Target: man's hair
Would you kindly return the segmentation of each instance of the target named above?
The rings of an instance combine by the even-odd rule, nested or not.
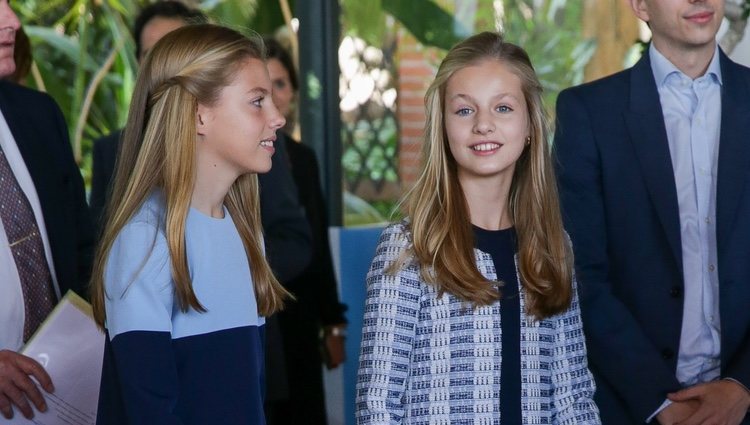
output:
[[[141,42],[141,37],[144,27],[153,19],[158,17],[180,19],[189,24],[201,24],[208,23],[208,19],[206,15],[199,10],[190,8],[178,1],[168,0],[158,2],[150,5],[141,10],[134,23],[133,33],[136,49],[136,58],[140,58],[142,49]]]

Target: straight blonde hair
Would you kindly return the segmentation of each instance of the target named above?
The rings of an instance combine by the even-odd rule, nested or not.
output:
[[[483,32],[467,39],[453,47],[442,62],[435,78],[425,94],[426,122],[422,152],[421,172],[414,186],[406,195],[403,202],[405,213],[410,219],[412,246],[404,255],[411,256],[421,265],[423,279],[437,287],[440,294],[447,292],[476,306],[488,305],[498,300],[502,294],[477,270],[474,252],[474,238],[465,197],[457,176],[457,164],[450,151],[444,121],[446,83],[457,70],[489,60],[499,61],[520,78],[529,116],[530,140],[516,164],[509,195],[509,210],[518,238],[518,265],[522,287],[525,293],[527,315],[540,319],[562,312],[570,306],[572,291],[572,255],[562,223],[549,139],[549,125],[542,99],[542,88],[527,54],[521,47],[505,41],[499,33]],[[396,268],[406,261],[399,261]]]
[[[165,198],[165,236],[170,258],[175,297],[181,310],[205,311],[194,292],[188,266],[185,242],[185,225],[196,175],[196,117],[198,104],[211,105],[217,101],[223,88],[230,84],[242,64],[250,59],[264,59],[262,41],[251,39],[231,29],[208,24],[186,26],[170,32],[157,43],[144,61],[137,79],[116,165],[113,192],[106,209],[106,221],[94,263],[91,286],[94,315],[98,325],[103,326],[106,320],[104,274],[108,256],[118,235],[155,189],[161,189]],[[236,180],[226,196],[225,203],[244,245],[252,276],[259,314],[267,316],[281,309],[288,294],[274,276],[264,256],[257,174],[244,174]]]

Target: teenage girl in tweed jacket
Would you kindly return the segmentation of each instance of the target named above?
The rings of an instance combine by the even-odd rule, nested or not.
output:
[[[542,88],[525,51],[495,33],[480,33],[458,44],[447,55],[425,97],[427,117],[421,176],[404,201],[408,219],[384,229],[367,278],[367,294],[357,390],[357,419],[359,424],[599,424],[599,413],[592,399],[595,388],[587,363],[569,242],[562,226],[550,152],[547,122],[541,96]]]

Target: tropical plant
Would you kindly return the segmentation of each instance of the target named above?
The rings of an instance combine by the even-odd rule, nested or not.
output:
[[[50,93],[60,105],[69,127],[75,155],[85,175],[88,175],[91,140],[122,126],[125,120],[135,75],[136,66],[129,29],[128,10],[137,10],[142,2],[135,0],[115,0],[103,1],[77,0],[73,2],[66,0],[27,0],[14,3],[14,9],[18,14],[32,42],[35,59],[27,84]]]

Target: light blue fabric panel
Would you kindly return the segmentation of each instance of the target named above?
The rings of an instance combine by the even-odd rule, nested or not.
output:
[[[252,278],[244,247],[228,211],[224,210],[224,218],[218,219],[207,216],[193,209],[189,210],[186,222],[186,250],[193,288],[198,300],[207,311],[202,313],[193,309],[183,312],[174,298],[170,264],[163,224],[163,202],[160,196],[154,193],[119,234],[109,255],[105,275],[107,294],[107,328],[112,339],[117,335],[130,331],[169,331],[174,339],[247,326],[263,326],[265,319],[258,316]]]
[[[349,306],[346,315],[349,322],[346,343],[347,360],[344,364],[344,408],[346,425],[355,425],[354,415],[357,373],[366,288],[365,279],[375,252],[378,240],[384,228],[380,227],[354,228],[345,228],[340,230],[340,262],[341,296],[342,301]]]

